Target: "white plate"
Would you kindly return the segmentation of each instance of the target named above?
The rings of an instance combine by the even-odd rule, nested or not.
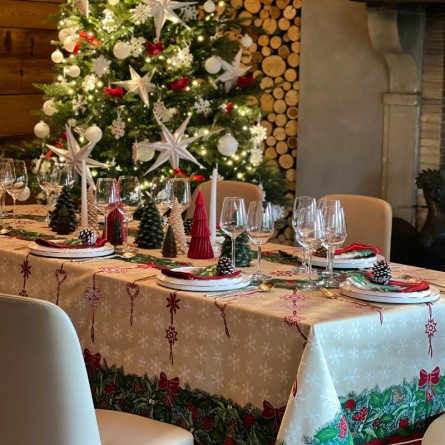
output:
[[[209,279],[183,279],[169,276],[163,274],[165,278],[164,281],[172,284],[189,285],[193,284],[193,285],[201,287],[201,286],[205,286],[209,287],[209,285],[214,283],[218,286],[240,283],[243,279],[242,273],[236,276],[231,278]],[[198,267],[182,267],[170,269],[170,270],[181,272],[193,273],[200,268]]]
[[[340,284],[340,292],[345,295],[360,300],[374,302],[396,304],[409,304],[433,302],[440,297],[440,290],[434,286],[430,286],[428,291],[405,293],[390,293],[393,295],[388,296],[389,293],[379,292],[373,292],[373,294],[366,294],[364,290],[356,288],[346,281]]]
[[[234,290],[244,288],[250,284],[250,278],[247,276],[243,276],[240,282],[221,285],[216,284],[217,280],[207,281],[207,286],[197,286],[194,281],[192,284],[189,280],[182,280],[187,284],[178,284],[172,283],[166,280],[166,276],[160,273],[156,276],[158,284],[165,287],[178,290],[201,292],[223,291],[228,290]]]
[[[384,257],[380,255],[376,255],[376,256],[368,258],[350,259],[334,259],[333,267],[341,269],[353,269],[368,268],[373,266],[375,262],[384,259]],[[318,267],[327,267],[327,258],[312,255],[312,265]],[[298,261],[302,262],[303,258],[301,254],[297,254]]]
[[[99,257],[108,255],[114,252],[114,246],[108,243],[103,246],[99,247],[71,248],[72,249],[58,248],[48,247],[39,245],[34,242],[29,244],[29,252],[35,255],[47,257],[58,258],[82,258]],[[54,243],[58,241],[53,240]]]

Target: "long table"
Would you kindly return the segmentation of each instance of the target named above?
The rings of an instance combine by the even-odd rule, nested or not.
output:
[[[227,299],[206,298],[202,293],[168,289],[156,283],[157,267],[192,264],[186,256],[165,260],[157,250],[141,250],[138,256],[130,260],[110,259],[77,264],[67,259],[36,256],[28,252],[29,239],[50,233],[38,215],[44,215],[44,208],[21,205],[19,221],[24,230],[0,237],[0,292],[47,300],[56,303],[66,311],[74,324],[83,349],[96,407],[128,411],[173,423],[192,431],[198,444],[306,444],[381,443],[389,436],[405,436],[424,430],[430,419],[445,409],[445,350],[444,346],[445,302],[443,297],[433,303],[391,305],[358,301],[334,291],[336,298],[327,298],[319,292],[305,292],[298,289],[295,281],[304,278],[291,270],[292,264],[279,250],[292,253],[296,248],[268,244],[265,249],[263,269],[272,275],[277,286],[268,293],[253,292]],[[445,287],[445,273],[396,265],[393,274],[412,274]],[[255,259],[251,266],[242,270],[248,274],[256,269]],[[209,265],[209,260],[193,260],[194,265]]]

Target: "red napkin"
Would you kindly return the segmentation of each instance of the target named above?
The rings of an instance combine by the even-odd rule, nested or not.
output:
[[[424,291],[429,289],[430,283],[424,280],[420,281],[412,281],[392,279],[386,284],[389,286],[398,286],[402,288],[395,292],[407,293]],[[371,280],[371,272],[366,272],[366,277]]]
[[[371,250],[378,254],[380,253],[380,249],[378,247],[361,244],[357,243],[354,243],[349,246],[345,248],[341,249],[337,249],[334,254],[337,255],[353,251],[367,250]]]
[[[171,270],[172,269],[165,268],[161,269],[161,273],[167,276],[188,280],[216,280],[228,278],[232,278],[237,276],[242,272],[239,270],[229,275],[211,276],[206,276],[196,275],[191,273]]]
[[[59,243],[48,240],[42,239],[34,239],[36,240],[34,242],[38,245],[46,247],[57,248],[69,249],[73,249],[92,248],[101,247],[105,245],[106,241],[105,239],[99,239],[95,244],[91,245],[82,244],[74,245],[67,245],[63,242]]]

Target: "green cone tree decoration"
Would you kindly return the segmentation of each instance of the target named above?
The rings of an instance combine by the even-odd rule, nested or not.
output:
[[[77,228],[78,222],[75,212],[75,206],[73,198],[72,198],[70,189],[68,186],[64,186],[60,194],[54,209],[52,213],[49,225],[53,231],[58,231],[58,221],[61,211],[62,207],[66,207],[63,211],[64,224],[61,226],[65,226],[69,219],[69,230],[70,231],[66,232],[66,228],[63,229],[65,234],[74,232]]]
[[[166,235],[164,241],[162,249],[162,256],[168,258],[173,258],[177,256],[176,244],[175,239],[174,232],[172,226],[169,225],[167,229]]]
[[[159,249],[162,247],[164,234],[160,214],[152,198],[143,207],[141,218],[135,241],[138,247],[146,249]]]
[[[246,232],[244,232],[238,236],[235,241],[235,249],[236,247],[235,256],[235,267],[245,267],[249,266],[252,259],[252,252],[248,244],[248,236]],[[227,235],[224,236],[224,241],[221,248],[221,253],[220,257],[226,257],[231,258],[231,249],[232,243],[231,238]]]

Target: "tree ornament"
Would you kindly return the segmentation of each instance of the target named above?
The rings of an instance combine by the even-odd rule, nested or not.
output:
[[[175,236],[176,248],[177,254],[185,254],[187,251],[186,237],[185,235],[184,226],[181,214],[182,213],[177,199],[175,197],[171,210],[168,221],[169,226],[173,227],[173,231]]]
[[[48,125],[42,120],[34,126],[34,133],[36,136],[37,137],[41,139],[45,139],[49,134],[50,133],[50,129]]]
[[[17,198],[18,201],[27,201],[25,200],[29,199],[31,193],[30,192],[30,188],[27,186],[20,194]]]
[[[124,136],[125,134],[125,124],[121,117],[121,110],[119,107],[117,110],[117,118],[112,121],[112,127],[111,132],[117,140]]]
[[[58,111],[58,110],[53,100],[49,99],[50,100],[45,101],[42,107],[43,111],[47,116],[51,116],[57,113]]]
[[[147,144],[149,144],[149,140],[144,140],[140,142],[135,142],[132,147],[133,153],[133,161],[136,162],[146,162],[150,160],[154,157],[155,153],[155,151],[153,147],[147,147]]]
[[[249,242],[247,233],[243,232],[236,238],[235,243],[235,267],[248,267],[252,259],[253,255],[248,243]],[[232,241],[229,235],[224,235],[224,241],[221,247],[221,257],[226,257],[231,258]]]
[[[213,56],[206,60],[205,65],[204,65],[207,72],[211,74],[215,74],[219,72],[221,68],[222,64],[221,63],[221,59],[217,56]]]
[[[221,256],[218,260],[217,267],[216,269],[217,275],[229,275],[233,274],[235,270],[230,258]]]
[[[89,16],[89,0],[75,0],[74,4],[87,19]]]
[[[190,233],[191,239],[187,256],[193,259],[209,259],[215,257],[210,239],[211,232],[207,221],[208,221],[204,198],[201,191],[199,191],[195,201],[195,209],[193,217],[193,225]]]
[[[155,84],[151,83],[151,79],[154,74],[147,73],[142,77],[134,70],[132,66],[129,66],[131,80],[114,82],[112,83],[127,89],[127,93],[135,94],[139,95],[146,106],[148,107],[149,105],[148,93],[152,92],[156,90]]]
[[[252,45],[253,41],[253,39],[249,36],[251,35],[246,34],[242,37],[241,42],[241,44],[246,48],[248,48]]]
[[[64,57],[62,52],[58,49],[53,52],[52,52],[51,56],[51,60],[55,63],[59,63],[63,61]]]
[[[67,234],[75,231],[78,223],[76,215],[76,209],[73,198],[72,198],[70,189],[68,186],[64,186],[58,198],[54,209],[51,213],[51,217],[49,225],[53,231],[57,231],[58,234]],[[61,217],[61,220],[59,224],[59,217]]]
[[[76,78],[80,75],[80,69],[77,65],[73,64],[74,65],[70,65],[67,70],[67,74],[71,77]]]
[[[204,4],[203,7],[205,12],[209,13],[213,13],[215,11],[216,7],[215,3],[211,0],[207,0]]]
[[[154,200],[150,198],[147,204],[143,206],[142,213],[137,234],[135,238],[135,242],[140,248],[149,249],[158,249],[162,247],[164,234],[161,218],[159,211],[155,204]]]
[[[78,238],[83,244],[88,245],[95,245],[97,241],[98,237],[96,232],[94,230],[88,229],[82,229],[79,234]]]
[[[102,130],[95,124],[93,124],[93,125],[87,128],[85,132],[84,136],[88,141],[92,143],[96,143],[100,141],[102,138],[102,134],[103,136]]]
[[[76,34],[76,30],[73,28],[63,28],[59,31],[58,36],[59,40],[63,43],[68,36],[74,35]]]
[[[100,231],[98,219],[98,211],[95,205],[95,190],[91,187],[89,187],[87,193],[88,220],[88,227],[98,232]]]
[[[120,0],[108,0],[108,3],[112,6],[114,6],[118,4]]]
[[[237,150],[238,148],[238,141],[229,133],[228,133],[222,137],[218,140],[217,146],[218,150],[222,155],[227,156],[233,155]]]
[[[124,59],[128,57],[130,53],[131,49],[129,44],[125,42],[119,41],[114,45],[113,50],[113,52],[114,56],[118,59]]]
[[[162,251],[162,256],[165,257],[169,258],[173,258],[177,256],[175,239],[174,234],[173,228],[170,226],[168,226],[163,244]]]
[[[231,64],[223,60],[221,61],[223,69],[226,71],[215,80],[216,81],[225,82],[225,90],[227,94],[236,83],[238,78],[248,71],[251,67],[240,67],[242,53],[242,49],[240,49],[237,54],[235,58]]]
[[[67,51],[71,53],[73,52],[76,46],[78,38],[74,35],[68,35],[63,42],[63,48]]]
[[[375,262],[372,269],[370,273],[370,281],[374,283],[384,285],[388,284],[391,278],[391,270],[386,260],[383,259]]]

